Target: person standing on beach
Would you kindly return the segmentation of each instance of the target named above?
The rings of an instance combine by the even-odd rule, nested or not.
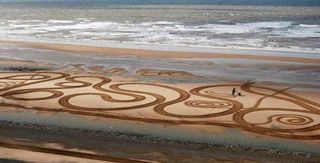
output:
[[[232,93],[233,96],[235,96],[236,90],[237,89],[233,88]]]

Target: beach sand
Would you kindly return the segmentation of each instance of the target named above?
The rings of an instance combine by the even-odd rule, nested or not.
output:
[[[0,43],[16,44],[16,45],[34,48],[39,49],[56,50],[60,51],[81,53],[92,54],[106,55],[113,56],[113,55],[118,56],[120,55],[125,56],[151,57],[154,58],[216,58],[239,59],[250,59],[259,60],[282,61],[289,62],[306,63],[320,63],[320,59],[316,58],[291,57],[275,56],[264,56],[252,54],[240,54],[242,55],[234,54],[227,54],[196,52],[188,52],[166,51],[137,49],[123,48],[115,48],[94,46],[84,45],[64,44],[52,43],[26,42],[20,41],[0,41]]]
[[[99,65],[87,65],[71,64],[62,66],[58,64],[54,65],[50,62],[38,65],[52,65],[51,70],[24,72],[0,72],[0,110],[1,120],[27,124],[27,123],[60,126],[72,128],[77,124],[69,124],[67,119],[60,119],[58,124],[54,118],[65,114],[69,117],[76,117],[81,119],[77,127],[82,126],[84,130],[127,133],[136,134],[157,138],[152,141],[173,140],[177,142],[188,142],[236,147],[240,149],[250,148],[259,151],[263,149],[275,150],[279,153],[301,154],[305,156],[319,157],[320,135],[319,120],[320,110],[318,85],[309,84],[308,90],[295,85],[274,82],[270,81],[260,82],[236,80],[232,81],[221,79],[217,81],[203,80],[207,78],[193,72],[142,67],[137,69],[133,74],[127,74],[130,70],[120,67],[106,67]],[[128,49],[122,49],[76,45],[21,42],[5,41],[1,43],[8,43],[31,48],[70,52],[85,55],[135,56],[143,58],[202,58],[213,58],[236,59],[291,62],[302,64],[296,66],[306,68],[303,70],[317,71],[319,67],[313,65],[320,63],[320,59],[274,56],[263,56],[246,54],[220,54],[181,52]],[[30,61],[2,60],[0,64],[5,65],[16,64],[20,65],[30,64]],[[230,91],[235,88],[242,96],[233,96]],[[112,126],[112,121],[119,121],[119,125]],[[48,122],[38,119],[39,117],[48,118]],[[300,69],[294,66],[289,66],[288,69]],[[103,127],[93,127],[101,122]],[[150,156],[138,159],[150,160]],[[34,117],[32,120],[22,116],[29,116]],[[184,82],[198,80],[204,82]],[[176,80],[181,82],[167,82],[167,81]],[[210,162],[210,158],[202,161]],[[153,80],[146,80],[149,76]],[[32,65],[37,65],[33,60]],[[159,80],[163,78],[167,80]]]

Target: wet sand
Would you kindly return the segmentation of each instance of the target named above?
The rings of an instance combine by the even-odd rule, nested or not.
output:
[[[2,121],[0,125],[0,142],[8,148],[0,147],[0,155],[4,158],[28,161],[33,162],[44,162],[48,161],[57,162],[69,161],[74,162],[91,162],[89,161],[101,162],[98,160],[121,162],[285,162],[317,162],[318,157],[307,157],[303,155],[290,155],[287,153],[274,150],[247,148],[242,148],[235,146],[212,145],[203,143],[185,142],[160,139],[153,139],[139,135],[133,135],[117,133],[100,132],[87,130],[62,128],[51,126],[45,126],[22,124],[12,122],[6,123]],[[26,157],[27,156],[33,155],[36,157]]]
[[[11,41],[0,41],[1,43],[5,43],[14,44],[27,47],[39,49],[56,50],[60,51],[80,53],[105,55],[114,56],[137,56],[141,57],[164,58],[217,58],[240,59],[251,59],[258,60],[281,61],[289,62],[306,63],[315,63],[320,64],[320,59],[316,58],[291,57],[275,56],[262,56],[251,54],[240,54],[242,55],[234,54],[223,54],[211,53],[189,52],[163,51],[150,50],[136,49],[128,49],[114,48],[93,46],[83,45],[61,44],[53,43],[41,43],[33,42]]]

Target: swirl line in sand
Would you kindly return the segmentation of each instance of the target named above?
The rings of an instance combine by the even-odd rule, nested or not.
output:
[[[28,106],[18,103],[0,103],[0,107],[14,107],[40,111],[61,112],[67,112],[72,114],[137,121],[152,123],[162,123],[192,125],[220,126],[225,127],[240,128],[249,132],[277,137],[294,139],[315,140],[320,139],[319,131],[320,125],[318,120],[320,113],[319,108],[320,104],[314,101],[309,100],[287,92],[288,88],[280,90],[273,88],[258,86],[253,86],[253,83],[246,83],[242,85],[236,84],[221,84],[198,86],[188,90],[177,87],[164,84],[158,84],[131,82],[125,82],[117,83],[113,82],[111,78],[95,75],[72,75],[67,73],[57,72],[40,72],[36,73],[27,73],[19,74],[1,73],[0,82],[2,86],[0,89],[0,96],[5,99],[17,101],[26,101],[31,102],[56,100],[57,102],[54,107],[34,105]],[[246,94],[253,94],[259,97],[251,107],[246,107],[234,97],[227,94],[217,93],[215,90],[222,88],[232,88],[237,86]],[[270,98],[280,100],[297,105],[300,108],[261,107],[262,102]],[[84,106],[83,103],[76,103],[76,98],[82,98],[87,96],[94,97],[102,102],[101,104],[92,104]],[[152,112],[153,116],[137,117],[130,114],[126,115],[125,111],[136,111],[134,110]],[[177,112],[176,109],[196,109],[198,113],[187,113],[183,111]],[[259,122],[255,122],[250,119],[257,115],[265,115]],[[230,117],[232,123],[217,120],[217,118]],[[33,94],[33,96],[26,96],[29,94]],[[115,104],[109,106],[108,103]],[[140,89],[144,87],[148,89]]]

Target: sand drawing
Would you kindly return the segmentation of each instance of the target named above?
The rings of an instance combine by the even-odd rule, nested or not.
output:
[[[291,88],[279,89],[261,86],[249,82],[244,84],[211,84],[193,87],[189,90],[175,85],[129,82],[113,82],[111,78],[91,74],[87,75],[77,75],[60,72],[12,73],[2,72],[0,75],[0,95],[5,101],[0,103],[0,107],[10,107],[53,112],[67,112],[73,114],[88,116],[93,116],[125,120],[153,123],[164,123],[173,124],[218,126],[232,128],[239,128],[251,133],[259,134],[283,138],[309,140],[320,140],[319,132],[320,126],[319,116],[320,114],[320,103],[288,92]],[[235,97],[228,95],[232,92],[221,92],[222,89],[231,91],[232,87],[236,87],[246,95],[243,97]],[[241,101],[247,96],[257,96],[256,100],[250,104],[246,104]],[[288,105],[274,106],[268,103],[268,99],[279,100]],[[149,117],[146,113],[145,117],[136,116],[135,112],[149,110],[153,110]],[[90,103],[81,103],[81,99],[97,100],[96,102]],[[40,105],[38,101],[50,101],[48,105]],[[230,121],[218,121],[224,117]],[[112,114],[120,112],[126,116],[119,114]],[[17,101],[12,103],[6,101]],[[143,87],[147,89],[139,89]],[[27,102],[26,106],[23,102]]]

